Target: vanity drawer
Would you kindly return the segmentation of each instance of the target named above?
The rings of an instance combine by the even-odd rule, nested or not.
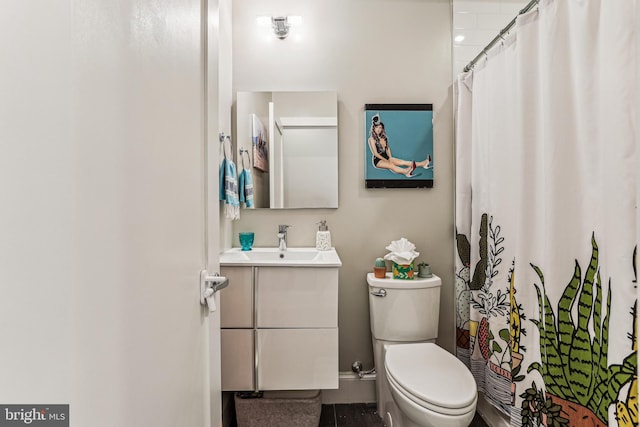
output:
[[[220,292],[220,316],[221,328],[250,328],[254,326],[253,321],[253,298],[252,267],[237,267],[227,266],[221,268],[221,275],[228,278],[230,282],[229,286]]]
[[[233,391],[254,390],[254,329],[221,329],[221,382],[223,391]]]
[[[331,329],[263,329],[257,330],[258,362],[258,389],[263,390],[292,390],[315,389],[338,389],[338,328]]]
[[[338,319],[338,268],[264,267],[259,267],[257,273],[256,291],[257,323],[257,328],[336,328]]]

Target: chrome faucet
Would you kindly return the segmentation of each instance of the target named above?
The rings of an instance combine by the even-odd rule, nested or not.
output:
[[[287,241],[287,231],[290,226],[288,225],[279,225],[279,229],[278,234],[279,244],[278,246],[280,251],[285,251],[287,248],[286,239]]]

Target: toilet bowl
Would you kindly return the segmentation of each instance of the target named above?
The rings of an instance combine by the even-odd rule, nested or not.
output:
[[[385,353],[385,372],[391,396],[399,409],[402,421],[396,420],[394,426],[400,425],[404,427],[467,427],[474,417],[477,400],[476,385],[472,375],[463,363],[445,350],[432,343],[414,343],[388,346]]]

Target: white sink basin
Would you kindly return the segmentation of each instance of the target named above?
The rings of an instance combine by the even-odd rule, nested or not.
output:
[[[311,247],[295,248],[288,248],[284,251],[281,251],[277,248],[265,248],[255,247],[248,251],[243,251],[239,248],[233,248],[224,252],[220,256],[220,262],[221,266],[242,265],[269,266],[293,266],[316,267],[340,267],[342,263],[335,249],[325,251],[321,251]]]

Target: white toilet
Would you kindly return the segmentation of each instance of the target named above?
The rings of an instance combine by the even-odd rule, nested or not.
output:
[[[370,319],[376,370],[376,393],[378,412],[384,420],[387,427],[467,427],[474,417],[477,400],[476,383],[468,368],[453,355],[435,344],[438,328],[441,279],[434,275],[430,278],[415,278],[411,280],[394,280],[389,273],[385,279],[375,278],[373,273],[368,273]]]

